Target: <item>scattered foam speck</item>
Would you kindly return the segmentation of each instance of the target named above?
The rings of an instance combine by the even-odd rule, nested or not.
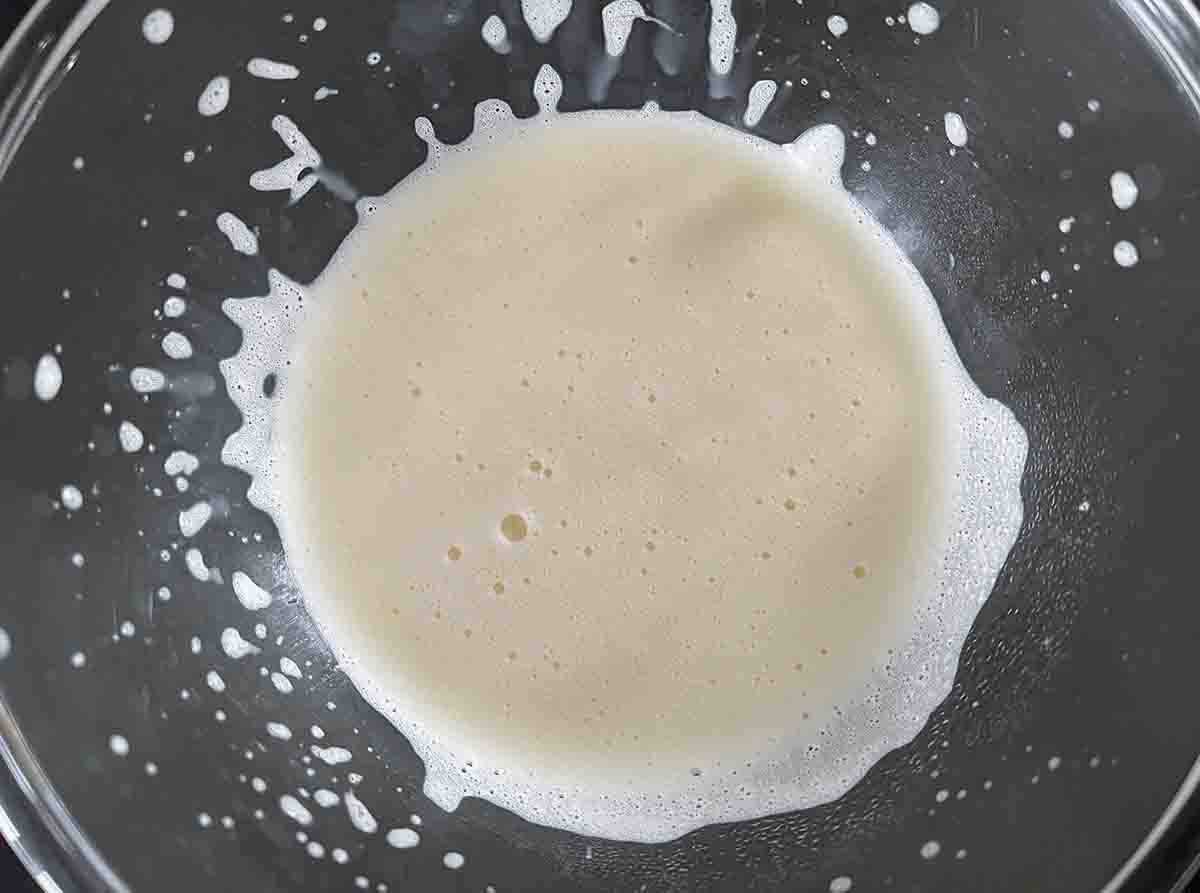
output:
[[[481,36],[483,40],[491,49],[499,54],[506,55],[511,51],[511,45],[509,41],[507,29],[504,23],[499,16],[492,14],[484,22],[481,29]]]
[[[247,72],[254,77],[271,80],[288,80],[298,78],[301,71],[294,65],[261,57],[254,57],[247,64]]]
[[[144,394],[162,391],[166,386],[166,377],[160,370],[148,367],[136,367],[131,370],[129,378],[131,386],[137,393]]]
[[[749,91],[746,111],[743,116],[743,122],[746,127],[753,128],[760,122],[766,110],[777,93],[778,85],[774,80],[762,79],[755,82]]]
[[[236,597],[244,609],[250,611],[256,611],[265,609],[271,604],[272,600],[270,593],[255,584],[248,575],[241,571],[236,571],[232,576],[232,584]]]
[[[1124,211],[1130,209],[1136,202],[1139,194],[1139,190],[1133,177],[1125,171],[1117,170],[1110,176],[1110,185],[1112,200],[1117,208]]]
[[[190,358],[193,354],[193,349],[190,340],[184,335],[176,330],[166,334],[162,339],[161,346],[165,355],[172,359],[179,360]]]
[[[49,402],[57,396],[63,384],[63,374],[60,364],[54,355],[47,353],[40,358],[35,368],[34,379],[34,392],[36,397],[43,402]]]
[[[227,108],[231,93],[230,79],[222,74],[212,78],[204,88],[197,100],[197,109],[201,115],[208,117],[218,115]]]
[[[955,112],[949,112],[944,115],[944,127],[947,140],[953,145],[960,148],[966,146],[968,139],[968,131],[961,115]]]
[[[909,26],[916,34],[924,36],[932,34],[940,28],[940,13],[933,5],[923,1],[910,4],[907,11],[907,18]]]
[[[352,758],[352,752],[343,747],[330,747],[326,748],[315,745],[313,745],[311,749],[312,754],[326,764],[332,766],[343,764],[349,762]]]
[[[223,630],[220,637],[220,643],[225,654],[230,658],[236,660],[262,653],[260,648],[244,639],[236,629],[230,627]]]
[[[213,509],[207,501],[200,501],[179,513],[178,521],[180,530],[183,536],[189,538],[194,537],[206,525],[213,515]]]
[[[391,846],[398,849],[407,849],[415,847],[420,843],[420,837],[417,832],[409,828],[397,828],[389,831],[386,836],[387,843]]]
[[[231,212],[227,211],[219,213],[216,221],[218,228],[227,238],[234,249],[243,254],[250,256],[258,254],[258,241],[256,236],[243,221]]]
[[[1139,254],[1136,247],[1129,240],[1120,240],[1114,244],[1113,251],[1113,255],[1114,259],[1119,266],[1127,268],[1135,266],[1139,260]]]
[[[174,28],[174,15],[168,10],[159,8],[151,11],[143,18],[142,27],[143,36],[150,43],[154,45],[161,45],[167,42],[173,34]]]

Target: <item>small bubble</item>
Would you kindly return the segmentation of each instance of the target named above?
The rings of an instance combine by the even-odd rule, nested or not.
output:
[[[791,498],[789,498],[784,501],[784,505],[785,509],[789,511],[793,511],[797,508],[797,504],[795,500]]]
[[[510,542],[519,542],[525,539],[528,533],[528,526],[526,521],[520,514],[509,514],[503,518],[500,524],[500,532],[505,539]]]
[[[867,569],[862,563],[854,566],[852,573],[858,579],[863,579],[867,574]]]
[[[447,549],[447,558],[451,561],[457,561],[462,558],[463,552],[459,546],[453,545]]]
[[[505,585],[501,582],[496,582],[492,588],[493,592],[497,595],[502,595],[505,591]]]

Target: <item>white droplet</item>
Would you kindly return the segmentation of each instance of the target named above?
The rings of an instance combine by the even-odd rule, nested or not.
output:
[[[481,29],[481,36],[483,40],[491,49],[499,54],[508,54],[511,50],[507,29],[504,23],[498,16],[493,14],[485,20]]]
[[[201,501],[180,512],[178,517],[179,527],[183,536],[189,538],[195,536],[211,519],[213,512],[211,505],[207,502]]]
[[[51,354],[47,353],[40,358],[35,368],[34,383],[34,392],[37,398],[45,403],[54,399],[60,391],[63,381],[63,372],[57,359]]]
[[[321,808],[331,808],[339,803],[340,799],[339,795],[332,791],[325,789],[320,789],[314,792],[314,800]]]
[[[829,887],[830,893],[849,893],[853,886],[851,877],[845,876],[840,876],[831,880]]]
[[[162,352],[174,360],[187,360],[192,354],[192,342],[187,340],[187,336],[178,331],[168,331],[166,335],[162,335]]]
[[[124,757],[128,755],[130,751],[130,746],[128,740],[123,736],[119,734],[113,734],[109,740],[109,747],[113,754],[120,757]]]
[[[944,115],[944,125],[946,137],[951,144],[957,147],[963,147],[967,144],[968,138],[968,132],[965,124],[962,118],[958,113],[953,112],[949,112]]]
[[[939,842],[935,840],[931,840],[922,845],[920,852],[921,856],[926,859],[933,859],[940,853],[941,847]]]
[[[208,568],[202,554],[199,549],[193,547],[188,549],[185,553],[184,558],[186,567],[193,578],[201,582],[209,582],[212,577],[212,573]]]
[[[1139,259],[1139,255],[1135,246],[1130,242],[1126,240],[1120,240],[1114,244],[1113,251],[1113,257],[1117,264],[1122,267],[1132,267],[1138,263]]]
[[[131,370],[129,378],[131,385],[136,392],[144,394],[157,392],[163,390],[166,386],[166,379],[164,374],[157,369],[146,367],[136,367]]]
[[[312,27],[315,32],[321,32],[327,27],[328,21],[323,17],[316,17],[312,23]]]
[[[2,627],[0,627],[0,660],[4,660],[11,654],[12,648],[12,641],[8,632]]]
[[[75,668],[81,668],[85,666],[87,659],[85,653],[78,651],[71,655],[70,660],[71,666]]]
[[[122,421],[119,426],[118,431],[118,438],[123,451],[130,453],[139,451],[144,446],[144,436],[142,432],[136,425],[129,421]]]
[[[839,38],[845,34],[848,30],[848,22],[842,15],[830,15],[827,21],[827,28],[833,36]]]
[[[420,835],[415,831],[408,828],[398,828],[392,830],[387,833],[386,838],[387,843],[393,847],[399,849],[406,849],[413,848],[419,845],[420,841]]]
[[[83,506],[83,496],[78,487],[72,484],[62,486],[60,495],[63,506],[70,511],[77,511]]]
[[[312,813],[291,794],[282,795],[279,802],[282,812],[294,821],[304,826],[312,825],[313,819]]]
[[[174,450],[167,458],[164,463],[164,472],[171,477],[179,474],[190,475],[199,467],[199,461],[196,456],[188,452],[180,450]]]
[[[374,834],[378,829],[378,823],[369,810],[358,798],[354,792],[348,790],[343,797],[351,823],[356,829],[365,834]]]
[[[226,655],[232,659],[238,659],[259,654],[262,649],[244,639],[236,629],[230,627],[223,630],[220,637],[221,646]]]
[[[288,741],[292,739],[292,733],[290,729],[287,725],[276,722],[268,722],[266,725],[266,730],[271,737],[279,740]]]
[[[222,74],[212,78],[205,87],[197,99],[197,109],[201,115],[208,117],[218,115],[226,109],[231,95],[231,86],[230,79]]]
[[[281,694],[290,694],[294,691],[294,687],[291,681],[281,673],[277,672],[272,672],[270,677],[273,685]]]
[[[446,868],[453,870],[459,870],[465,863],[465,859],[462,854],[454,851],[448,851],[443,857],[443,863]]]
[[[171,296],[164,301],[163,310],[164,315],[169,318],[177,318],[183,315],[186,310],[186,302],[182,297],[176,296]]]
[[[156,45],[161,45],[167,42],[173,34],[174,24],[173,14],[168,10],[159,8],[148,13],[144,18],[142,24],[143,37],[150,43]]]
[[[234,250],[246,255],[251,256],[258,254],[258,241],[256,236],[244,222],[230,211],[220,212],[216,220],[218,229],[226,236]]]
[[[908,7],[907,18],[909,26],[913,32],[923,36],[935,33],[940,26],[940,13],[935,7],[926,2],[915,2]]]
[[[280,669],[286,675],[296,679],[302,679],[303,675],[298,665],[291,658],[285,657],[280,658]]]
[[[226,690],[226,684],[221,675],[216,670],[209,670],[206,675],[206,684],[213,692],[221,693]]]
[[[1075,216],[1061,218],[1058,225],[1059,230],[1064,234],[1068,234],[1071,232],[1076,220]]]
[[[348,749],[341,747],[332,747],[324,748],[319,746],[313,745],[311,749],[312,754],[328,765],[333,766],[349,762],[352,758],[352,753]]]
[[[1119,210],[1128,210],[1136,203],[1139,192],[1137,185],[1132,176],[1125,171],[1117,170],[1110,176],[1110,187],[1113,202]]]
[[[291,64],[260,57],[255,57],[248,62],[247,67],[248,73],[255,77],[271,80],[288,80],[297,78],[301,71]]]
[[[271,595],[256,584],[243,571],[235,571],[232,577],[232,584],[236,597],[244,609],[250,611],[256,611],[264,609],[270,605],[272,601]]]
[[[539,43],[547,43],[559,25],[567,18],[572,6],[571,0],[521,0],[522,14],[530,31]]]
[[[1074,128],[1072,124],[1064,120],[1059,122],[1057,129],[1058,135],[1064,140],[1070,140],[1074,135]]]
[[[753,128],[760,122],[768,106],[777,93],[778,85],[776,81],[763,79],[755,82],[749,91],[746,110],[743,116],[743,122],[746,127]]]
[[[314,101],[321,101],[327,98],[338,94],[339,90],[325,86],[320,86],[314,93]]]
[[[708,38],[710,67],[719,75],[728,75],[732,67],[736,44],[737,32],[737,23],[733,13],[731,0],[711,0],[710,28]]]

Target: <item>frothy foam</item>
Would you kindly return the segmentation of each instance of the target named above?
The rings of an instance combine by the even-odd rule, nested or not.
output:
[[[928,290],[899,247],[841,187],[842,133],[827,124],[780,148],[689,113],[553,111],[562,83],[544,68],[534,88],[544,114],[519,122],[502,101],[480,103],[471,139],[443,146],[423,118],[417,124],[430,159],[386,197],[360,200],[362,222],[308,292],[273,270],[266,297],[226,301],[225,312],[244,330],[243,350],[220,365],[246,423],[225,444],[222,459],[253,474],[249,499],[275,517],[308,605],[356,686],[408,739],[426,766],[425,794],[447,810],[476,795],[542,824],[621,840],[664,841],[700,826],[819,805],[843,794],[886,752],[911,740],[950,690],[962,643],[1014,540],[1023,514],[1018,488],[1028,443],[1009,410],[979,393],[955,353]],[[262,394],[266,375],[278,377],[274,397]]]

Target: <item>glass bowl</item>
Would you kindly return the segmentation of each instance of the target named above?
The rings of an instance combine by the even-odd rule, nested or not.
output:
[[[1181,877],[1192,851],[1183,820],[1195,814],[1200,715],[1190,700],[1200,606],[1195,594],[1192,520],[1200,485],[1194,388],[1200,377],[1200,265],[1189,247],[1200,233],[1200,17],[1180,0],[934,1],[939,23],[903,4],[862,0],[736,0],[737,41],[731,67],[715,90],[706,42],[713,10],[693,0],[655,0],[645,10],[674,25],[686,50],[667,64],[643,21],[599,88],[590,73],[604,46],[600,2],[576,0],[550,39],[539,41],[516,0],[171,2],[169,20],[148,3],[41,0],[0,57],[0,268],[6,273],[4,322],[0,323],[0,751],[0,828],[46,889],[645,890],[1146,890]],[[423,767],[403,737],[359,697],[305,611],[272,522],[246,500],[248,476],[220,462],[222,445],[241,422],[218,367],[241,343],[222,303],[265,293],[269,268],[311,282],[357,220],[346,193],[383,194],[425,159],[413,120],[426,115],[446,143],[467,137],[477,101],[502,98],[522,117],[537,111],[531,85],[544,63],[563,76],[562,110],[600,107],[690,109],[781,142],[820,122],[846,132],[845,185],[888,228],[926,279],[964,363],[983,390],[1011,407],[1030,436],[1021,534],[963,650],[953,691],[913,742],[888,754],[845,796],[819,808],[700,830],[653,846],[586,838],[530,824],[479,799],[446,814],[422,796]],[[277,114],[294,121],[341,179],[322,175],[303,198],[251,188],[250,176],[292,154],[271,126]],[[259,253],[233,252],[215,218],[231,208],[255,231]],[[235,570],[270,584],[271,606],[247,612],[234,589]],[[202,496],[218,509],[196,538],[181,535],[178,512]],[[746,114],[750,88],[764,80],[778,88],[759,120]],[[1131,208],[1114,205],[1113,173],[1128,172],[1139,190]],[[173,328],[188,335],[192,356],[164,359],[160,341]],[[140,366],[166,370],[164,388],[140,393],[130,384]],[[230,628],[258,651],[234,661],[219,644]],[[506,45],[482,36],[491,15],[506,25]],[[947,113],[966,126],[966,144],[947,141]]]

